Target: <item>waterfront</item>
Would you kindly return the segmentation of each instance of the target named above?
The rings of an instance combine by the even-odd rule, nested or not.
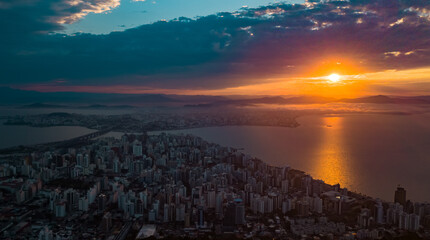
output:
[[[360,192],[387,200],[392,200],[395,187],[400,184],[407,189],[409,199],[421,201],[430,201],[430,184],[428,174],[430,167],[430,127],[428,123],[430,119],[430,114],[400,115],[369,114],[341,115],[312,115],[299,118],[300,128],[241,126],[212,127],[170,131],[174,133],[189,133],[202,137],[208,141],[237,148],[244,148],[244,152],[260,158],[270,164],[281,166],[289,165],[294,168],[305,171],[315,178],[322,179],[328,183],[333,184],[339,183],[351,190]],[[65,140],[87,134],[96,131],[85,127],[69,126],[38,128],[23,126],[11,126],[1,125],[0,130],[4,137],[0,141],[0,148]],[[120,137],[123,133],[117,132],[111,132],[102,137]]]
[[[301,126],[297,128],[239,126],[217,127],[170,131],[174,133],[190,133],[204,138],[205,140],[227,146],[242,148],[244,152],[262,159],[270,164],[281,166],[287,165],[305,171],[318,179],[322,179],[331,184],[339,183],[343,186],[353,190],[386,200],[392,201],[395,188],[399,183],[407,189],[407,195],[411,200],[430,201],[430,183],[428,174],[430,169],[430,135],[429,114],[406,115],[386,115],[366,114],[358,115],[306,116],[298,119]]]

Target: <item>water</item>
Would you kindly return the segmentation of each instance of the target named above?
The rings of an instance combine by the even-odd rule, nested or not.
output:
[[[24,126],[18,126],[4,125],[0,121],[0,148],[6,148],[15,146],[20,145],[30,145],[35,144],[52,142],[65,140],[77,137],[97,131],[83,127],[73,126],[67,126],[45,127],[44,128]]]
[[[339,183],[348,189],[393,202],[394,191],[399,183],[407,189],[407,198],[416,201],[430,201],[430,114],[401,115],[368,114],[344,115],[306,116],[298,118],[301,126],[297,128],[267,127],[239,126],[217,127],[170,131],[174,133],[190,133],[219,144],[239,148],[244,148],[244,152],[259,158],[273,165],[282,166],[288,165],[294,168],[305,171],[315,178],[322,179],[328,183],[333,184]]]
[[[95,130],[77,126],[66,126],[44,127],[44,128],[24,126],[8,125],[3,125],[4,119],[0,123],[0,149],[21,145],[28,145],[44,143],[67,140],[97,131]],[[121,109],[94,109],[72,108],[37,108],[33,109],[29,108],[5,107],[0,107],[0,117],[19,115],[26,115],[47,114],[57,112],[63,112],[90,115],[110,115],[131,114],[139,111],[140,109],[129,108]],[[114,136],[118,136],[118,132],[117,134]]]

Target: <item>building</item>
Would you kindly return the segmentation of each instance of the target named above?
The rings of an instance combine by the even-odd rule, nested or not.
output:
[[[107,202],[107,196],[104,194],[100,194],[98,200],[98,210],[99,212],[103,212],[105,210]]]
[[[108,232],[111,229],[112,225],[112,214],[110,212],[106,212],[108,213],[105,213],[102,219],[102,226],[101,226],[103,230],[104,231]]]
[[[41,231],[39,232],[38,239],[41,240],[53,240],[54,238],[52,230],[49,229],[48,226],[44,226],[46,227],[43,227]]]
[[[376,212],[375,210],[376,218],[376,223],[381,224],[383,223],[383,217],[384,213],[382,203],[380,199],[377,199],[377,202],[375,206]]]
[[[396,191],[395,192],[394,201],[395,203],[399,203],[403,206],[405,206],[406,202],[406,190],[403,188],[399,186],[398,186]]]
[[[133,144],[133,155],[139,157],[143,155],[143,150],[142,145],[139,141],[135,141]]]
[[[238,225],[243,225],[246,223],[245,218],[245,208],[242,199],[237,198],[239,199],[234,199],[234,201],[229,203],[226,209],[224,221],[224,226],[227,227],[234,227]]]

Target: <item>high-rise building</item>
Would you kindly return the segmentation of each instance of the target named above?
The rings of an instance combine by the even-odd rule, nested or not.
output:
[[[61,218],[66,216],[66,203],[65,201],[61,201],[55,204],[55,216]]]
[[[121,164],[118,158],[115,158],[113,162],[113,169],[114,173],[119,173],[121,168]]]
[[[314,197],[313,202],[313,210],[317,213],[321,214],[323,211],[323,202],[321,198],[319,197]]]
[[[103,212],[105,210],[107,202],[107,196],[104,194],[100,194],[98,198],[98,210],[99,212]]]
[[[164,205],[163,212],[163,222],[169,222],[169,204],[165,203]]]
[[[365,228],[369,227],[369,225],[371,217],[370,210],[366,208],[362,208],[360,213],[357,219],[359,227]]]
[[[208,190],[207,197],[207,206],[208,208],[212,208],[212,209],[216,207],[216,194],[214,190],[210,190],[209,192]]]
[[[298,201],[296,204],[297,212],[298,216],[308,216],[309,214],[309,209],[310,207],[308,202],[306,201]]]
[[[139,157],[143,155],[142,150],[142,145],[139,141],[135,141],[133,144],[133,155]]]
[[[242,199],[235,199],[235,224],[238,225],[244,225],[245,223],[245,208]]]
[[[52,230],[49,229],[48,226],[45,226],[39,233],[38,239],[41,240],[52,240],[54,239]]]
[[[176,206],[176,221],[181,222],[185,220],[185,206],[184,204],[180,204]]]
[[[408,214],[404,212],[400,213],[399,216],[398,227],[401,229],[409,229],[409,224],[410,220],[409,218],[409,214]]]
[[[198,209],[198,226],[200,227],[204,227],[205,225],[204,211],[203,206],[199,206]]]
[[[282,193],[288,193],[288,186],[289,188],[288,180],[286,179],[282,181],[281,185]]]
[[[102,219],[102,229],[107,232],[108,231],[111,229],[112,225],[112,214],[110,212],[106,212],[108,213],[105,213]]]
[[[375,204],[376,212],[375,210],[376,214],[376,221],[378,224],[382,224],[383,222],[383,208],[381,200],[378,199],[376,205]]]
[[[84,166],[84,160],[83,162],[84,157],[83,159],[83,154],[79,153],[76,155],[76,164],[79,166]]]
[[[90,156],[87,154],[85,154],[83,160],[83,166],[85,167],[89,167],[90,163]]]
[[[215,209],[217,214],[222,214],[223,206],[223,192],[218,192],[216,195],[216,205]]]
[[[395,190],[394,202],[396,203],[400,203],[401,205],[405,206],[406,202],[406,190],[403,188],[399,186],[398,185],[396,192]]]
[[[86,197],[81,197],[80,199],[79,197],[78,210],[81,211],[88,211],[89,204],[88,203],[88,198]]]
[[[67,201],[66,210],[66,211],[71,212],[76,209],[78,208],[79,200],[79,196],[77,192],[73,189],[67,189],[64,193],[64,195]]]
[[[155,222],[156,217],[155,216],[155,211],[152,209],[151,209],[148,214],[148,221],[151,222]]]
[[[226,209],[224,221],[224,226],[232,227],[237,225],[241,225],[245,224],[245,208],[242,199],[237,198],[239,199],[234,199],[234,201],[229,203]]]
[[[282,203],[282,213],[285,214],[293,209],[292,204],[292,200],[290,199],[285,199]]]
[[[126,209],[125,213],[129,216],[132,217],[134,217],[135,213],[135,206],[134,202],[130,201],[126,203]]]
[[[411,214],[409,218],[410,221],[409,226],[409,230],[413,231],[417,231],[419,229],[420,225],[420,218],[419,216],[415,214]]]

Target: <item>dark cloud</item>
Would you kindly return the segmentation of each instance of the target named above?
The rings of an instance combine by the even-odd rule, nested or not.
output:
[[[62,29],[64,24],[69,24],[75,22],[90,13],[101,13],[115,8],[120,5],[120,0],[51,0],[47,1],[41,0],[0,0],[0,26],[2,33],[7,39],[3,38],[2,41],[12,42],[26,38],[33,34],[44,34]]]
[[[89,12],[105,11],[115,6],[116,1],[78,1],[72,6],[69,1],[22,1],[0,3],[0,26],[3,32],[0,66],[0,84],[5,85],[15,85],[35,83],[49,83],[61,80],[60,84],[81,85],[107,85],[111,84],[134,85],[168,88],[217,88],[237,86],[258,81],[277,74],[292,75],[312,65],[316,59],[328,56],[345,56],[374,71],[423,67],[430,66],[430,1],[372,0],[328,1],[308,1],[304,4],[277,4],[254,9],[245,8],[236,13],[221,13],[195,19],[181,18],[167,22],[159,22],[105,35],[78,34],[74,36],[47,33],[61,29],[61,24],[75,21]]]

